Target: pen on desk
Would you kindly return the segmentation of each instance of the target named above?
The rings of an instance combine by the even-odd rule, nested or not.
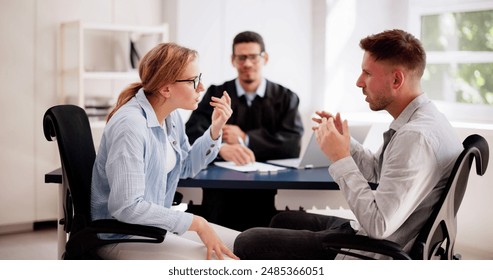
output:
[[[243,147],[247,147],[243,140],[239,135],[237,138],[240,145],[245,146]],[[248,162],[250,163],[246,163],[248,164],[252,164],[255,162]]]
[[[237,138],[239,143],[241,144],[239,145],[245,146],[246,148],[246,146],[243,140],[239,135]]]

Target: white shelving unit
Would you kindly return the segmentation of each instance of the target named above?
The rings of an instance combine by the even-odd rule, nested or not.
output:
[[[131,67],[130,41],[133,42],[140,57],[157,44],[168,41],[169,34],[167,23],[156,26],[145,26],[91,23],[78,21],[61,23],[60,32],[60,102],[75,104],[87,110],[88,101],[101,100],[106,100],[112,103],[123,88],[128,84],[139,80],[137,70]],[[92,121],[91,125],[98,127],[104,125],[104,121]]]

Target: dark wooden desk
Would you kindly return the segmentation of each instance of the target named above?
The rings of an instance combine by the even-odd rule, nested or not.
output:
[[[45,183],[51,183],[62,184],[62,171],[61,167],[50,172],[45,174]]]
[[[181,179],[178,185],[179,187],[202,188],[219,188],[242,189],[296,189],[301,190],[305,189],[310,190],[339,190],[338,186],[328,172],[326,168],[302,169],[300,170],[291,168],[273,173],[267,173],[251,172],[245,173],[210,165],[208,168],[203,170],[193,178]],[[45,174],[45,183],[53,183],[62,184],[62,172],[60,168]],[[370,184],[373,190],[377,185]]]
[[[204,188],[256,189],[295,189],[330,190],[337,190],[338,186],[329,174],[326,168],[305,169],[301,170],[295,169],[289,169],[283,170],[273,173],[267,173],[251,172],[245,173],[210,165],[207,169],[203,170],[193,178],[181,179],[178,185],[179,187]],[[62,184],[62,172],[60,168],[45,174],[45,183],[53,183]]]
[[[193,178],[181,179],[178,185],[180,187],[205,188],[254,189],[302,189],[337,190],[338,186],[329,174],[326,168],[305,169],[301,170],[291,168],[271,173],[249,172],[245,173],[210,165],[208,168],[202,171]]]

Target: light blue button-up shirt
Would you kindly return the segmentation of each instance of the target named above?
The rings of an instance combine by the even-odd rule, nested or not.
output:
[[[265,78],[262,79],[261,82],[255,92],[251,92],[247,93],[243,87],[242,87],[238,78],[235,80],[235,84],[237,92],[237,96],[240,97],[244,95],[246,96],[247,106],[251,106],[252,103],[256,96],[258,96],[262,99],[265,95],[267,82]],[[248,147],[249,143],[249,138],[248,134],[246,134],[246,138],[244,142],[247,147]]]
[[[267,82],[265,78],[263,78],[256,91],[254,92],[249,92],[247,93],[243,87],[241,85],[238,78],[235,80],[235,84],[237,92],[237,96],[240,97],[246,94],[246,98],[248,106],[251,106],[251,104],[254,99],[257,95],[262,98],[265,95]]]
[[[194,176],[216,158],[220,147],[221,137],[215,141],[211,138],[209,129],[191,147],[185,133],[183,121],[177,111],[172,112],[166,119],[164,129],[159,122],[142,89],[134,97],[117,111],[106,125],[93,169],[91,207],[93,220],[113,218],[124,222],[159,227],[178,234],[182,234],[189,229],[193,218],[192,214],[170,209],[179,179]],[[169,174],[165,172],[166,161],[168,152],[174,152],[176,156],[176,164]],[[168,150],[165,141],[169,141],[174,150]]]

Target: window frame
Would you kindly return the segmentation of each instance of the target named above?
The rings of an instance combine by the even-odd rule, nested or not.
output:
[[[419,38],[421,34],[421,16],[440,14],[448,12],[471,12],[489,10],[493,10],[493,0],[437,0],[433,1],[425,0],[409,0],[409,31]],[[493,106],[480,104],[468,104],[456,102],[450,102],[435,100],[433,101],[441,111],[451,120],[457,121],[472,122],[489,123],[493,122]],[[473,63],[493,63],[493,52],[480,51],[476,52],[472,51],[427,51],[427,64]]]

